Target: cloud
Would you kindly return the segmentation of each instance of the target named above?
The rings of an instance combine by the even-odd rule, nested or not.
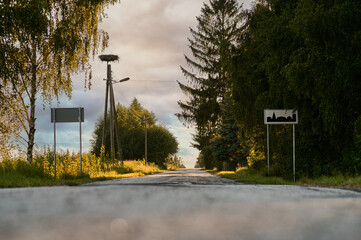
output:
[[[119,4],[112,6],[105,10],[108,17],[101,22],[100,28],[108,32],[110,37],[109,46],[104,53],[119,54],[120,61],[112,63],[113,79],[121,79],[129,76],[132,80],[114,85],[115,101],[128,107],[135,96],[145,108],[154,112],[160,123],[166,126],[177,138],[180,144],[179,155],[187,162],[187,166],[193,167],[199,151],[190,147],[193,129],[184,128],[174,114],[181,111],[176,101],[186,98],[179,88],[175,81],[184,79],[180,69],[180,65],[186,66],[184,54],[191,56],[187,38],[190,37],[189,27],[195,28],[197,24],[196,16],[200,15],[204,0],[124,0]],[[54,101],[51,107],[85,107],[85,121],[82,125],[83,131],[83,146],[84,150],[90,151],[90,141],[97,120],[103,116],[104,110],[105,84],[103,80],[106,76],[106,65],[96,57],[91,61],[93,77],[91,90],[84,90],[84,74],[73,75],[73,92],[71,100],[62,97],[59,105]],[[47,106],[44,112],[41,107],[37,108],[37,124],[36,141],[38,145],[53,144],[53,126],[50,122],[50,107]],[[57,124],[58,148],[68,149],[78,151],[79,135],[78,124]],[[251,1],[244,1],[249,8]]]
[[[135,46],[138,52],[147,49],[169,49],[171,53],[176,49],[182,48],[187,40],[184,36],[189,33],[189,27],[195,25],[195,17],[200,11],[203,1],[194,1],[174,0],[170,1],[164,0],[141,1],[125,0],[119,5],[114,7],[109,13],[109,18],[105,20],[103,26],[110,32],[112,32],[112,36],[111,45],[114,41],[118,41],[116,45],[120,47],[124,45],[129,46]],[[121,25],[113,24],[113,22],[121,22]]]

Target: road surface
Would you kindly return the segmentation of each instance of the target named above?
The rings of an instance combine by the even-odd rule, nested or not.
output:
[[[251,185],[238,184],[230,180],[220,178],[196,169],[164,173],[140,178],[122,179],[77,186],[6,189],[0,189],[0,239],[9,240],[16,239],[37,240],[50,239],[54,240],[73,239],[101,240],[126,239],[135,240],[152,239],[195,239],[199,240],[220,239],[288,239],[296,240],[301,239],[336,240],[361,239],[361,192],[324,188],[289,186]]]

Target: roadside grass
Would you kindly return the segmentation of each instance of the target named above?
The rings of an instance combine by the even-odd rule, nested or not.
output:
[[[254,184],[284,185],[294,185],[307,186],[330,187],[339,188],[356,189],[361,190],[361,176],[344,176],[340,175],[334,176],[324,176],[317,178],[309,178],[303,177],[299,179],[295,183],[291,180],[287,180],[280,177],[267,177],[263,172],[248,168],[241,168],[236,171],[225,171],[207,170],[211,173],[221,177],[232,179],[238,182]]]
[[[91,182],[96,181],[96,178],[90,179],[92,178],[85,178],[63,179],[53,179],[37,177],[28,177],[21,174],[15,173],[6,173],[0,175],[0,188],[6,188],[29,187],[49,186],[66,185],[77,185]],[[106,178],[102,180],[107,180],[107,178]]]
[[[137,177],[167,171],[160,168],[153,163],[147,163],[143,160],[129,161],[124,161],[124,164],[118,163],[110,163],[109,159],[103,160],[90,153],[82,155],[82,176],[80,176],[80,155],[65,153],[57,155],[57,161],[56,168],[58,177],[54,180],[54,162],[52,153],[49,151],[34,157],[34,162],[30,163],[24,160],[16,160],[4,159],[0,164],[0,188],[27,187],[46,186],[69,185],[78,185],[91,182],[109,180],[119,178]]]
[[[221,177],[232,179],[238,182],[253,184],[263,184],[282,185],[289,185],[294,183],[292,182],[279,177],[269,177],[265,176],[260,172],[252,169],[246,168],[241,168],[236,171],[207,171]]]
[[[306,178],[302,178],[296,182],[300,185],[315,186],[330,187],[343,188],[352,189],[356,189],[361,190],[361,176],[346,176],[339,175],[335,176],[323,176],[318,178],[312,179]]]

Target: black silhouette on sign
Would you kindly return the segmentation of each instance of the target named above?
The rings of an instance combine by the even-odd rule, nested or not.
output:
[[[295,123],[297,122],[296,115],[297,114],[293,114],[291,118],[291,116],[286,117],[288,118],[281,116],[276,118],[276,116],[274,112],[272,117],[267,117],[267,122],[284,122]]]

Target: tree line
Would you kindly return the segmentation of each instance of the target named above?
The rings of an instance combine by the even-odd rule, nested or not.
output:
[[[193,57],[185,56],[188,66],[180,68],[189,82],[185,83],[179,82],[179,86],[188,97],[187,101],[179,102],[182,112],[177,115],[185,124],[193,124],[197,128],[193,138],[193,146],[200,150],[197,165],[206,167],[222,169],[227,162],[229,168],[248,165],[258,169],[264,169],[266,165],[266,127],[263,122],[263,109],[297,109],[299,114],[299,123],[296,127],[296,150],[298,175],[313,177],[328,174],[340,173],[349,174],[359,174],[361,169],[361,27],[361,2],[357,0],[318,0],[258,0],[250,10],[244,10],[236,0],[211,0],[203,5],[198,21],[197,29],[190,29],[189,45]],[[285,125],[271,126],[271,175],[292,177],[292,127]]]
[[[126,107],[118,104],[116,108],[120,144],[122,151],[122,159],[129,160],[145,159],[145,136],[147,139],[147,161],[155,163],[160,167],[166,167],[166,163],[176,163],[181,166],[179,159],[175,155],[178,150],[178,144],[177,140],[169,130],[161,125],[157,124],[157,120],[154,114],[143,108],[135,97],[129,107]],[[99,156],[102,154],[102,134],[104,123],[104,119],[102,116],[96,124],[93,136],[92,145],[92,152]],[[110,147],[110,131],[108,130],[105,135],[104,151],[104,155],[110,156],[111,152]],[[110,118],[106,119],[108,127],[110,123]],[[115,136],[113,136],[115,141]]]

